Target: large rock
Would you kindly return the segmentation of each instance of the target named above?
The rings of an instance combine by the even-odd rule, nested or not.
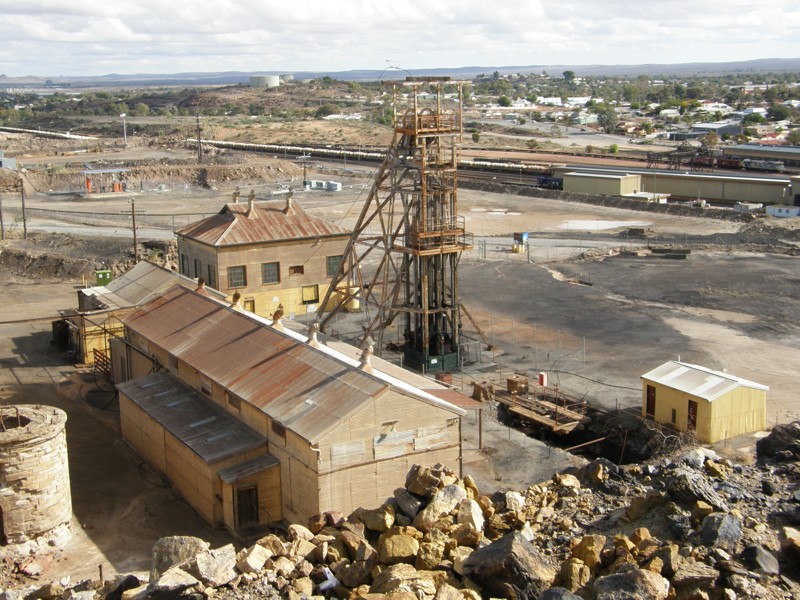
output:
[[[740,521],[735,517],[729,514],[717,513],[712,513],[703,520],[702,525],[702,539],[705,546],[716,548],[720,548],[729,552],[735,552],[736,547],[742,536],[742,530]]]
[[[587,585],[591,578],[592,574],[591,569],[580,560],[576,558],[570,558],[562,563],[559,574],[559,581],[561,585],[569,591],[573,592]]]
[[[365,511],[360,515],[365,526],[372,531],[385,532],[389,530],[395,523],[395,510],[393,506],[389,504],[385,504],[376,509]]]
[[[750,568],[768,575],[779,575],[780,571],[779,561],[769,550],[757,545],[752,545],[745,548],[742,554],[742,557],[748,566]]]
[[[594,600],[664,600],[668,597],[670,584],[667,579],[651,571],[638,569],[633,565],[624,565],[617,573],[599,578],[593,584]]]
[[[311,541],[314,537],[315,534],[308,528],[302,525],[298,524],[290,524],[288,527],[288,534],[287,536],[290,541],[294,541],[300,539],[307,541]]]
[[[444,558],[446,549],[446,540],[438,539],[430,539],[420,543],[418,552],[414,564],[417,569],[422,570],[432,570],[440,564]]]
[[[266,561],[272,557],[271,551],[259,543],[257,543],[252,546],[243,550],[238,554],[236,564],[237,569],[244,574],[260,572],[264,567]]]
[[[702,589],[708,589],[713,586],[719,577],[720,573],[712,567],[701,562],[695,562],[688,560],[683,562],[672,577],[672,585],[677,588]]]
[[[370,583],[372,570],[375,565],[377,554],[373,548],[365,540],[359,548],[353,561],[338,571],[337,575],[341,582],[348,587],[353,588]]]
[[[791,527],[785,526],[781,530],[781,549],[786,556],[792,561],[796,563],[800,563],[800,530]]]
[[[176,597],[183,592],[200,584],[198,580],[188,573],[177,567],[172,567],[155,579],[151,580],[147,587],[148,595],[147,597],[156,599],[165,598],[172,598]]]
[[[436,522],[450,514],[466,497],[466,491],[463,487],[452,484],[445,486],[435,494],[427,506],[419,512],[413,521],[413,526],[423,531],[428,531]]]
[[[667,490],[675,498],[683,502],[686,507],[690,508],[694,506],[697,500],[701,500],[712,506],[717,511],[728,512],[727,504],[708,482],[702,473],[687,467],[678,467],[666,479]]]
[[[280,538],[272,533],[259,539],[256,543],[257,544],[265,548],[269,553],[269,557],[275,557],[282,556],[285,552],[285,548],[284,544]]]
[[[485,521],[481,507],[475,499],[466,498],[460,504],[457,517],[457,523],[462,524],[468,524],[478,531],[483,531],[483,528]]]
[[[554,587],[547,590],[538,597],[538,600],[583,600],[581,597],[562,587]]]
[[[208,586],[216,588],[224,585],[234,580],[238,576],[235,570],[236,562],[236,551],[231,543],[220,548],[203,552],[197,555],[192,569],[191,574]]]
[[[400,563],[414,564],[420,545],[418,540],[413,536],[401,533],[396,533],[388,532],[381,535],[378,548],[378,556],[381,563],[389,565]]]
[[[768,436],[758,440],[756,444],[756,449],[758,460],[761,461],[777,457],[783,459],[797,460],[800,456],[800,422],[797,421],[787,424],[776,425]]]
[[[428,467],[414,465],[407,475],[405,487],[407,491],[424,498],[430,498],[438,489],[442,485],[441,474]]]
[[[606,537],[601,535],[586,535],[571,549],[572,558],[578,559],[592,571],[595,571],[601,564],[601,554],[606,542]]]
[[[405,564],[397,564],[388,567],[379,573],[374,579],[369,591],[373,594],[388,594],[398,592],[410,592],[421,597],[433,597],[436,592],[435,582],[423,573],[418,572],[413,566]]]
[[[531,598],[537,596],[550,585],[556,574],[555,570],[523,536],[517,532],[512,532],[490,544],[473,552],[463,563],[463,574],[478,583],[486,591],[497,597],[526,597]]]
[[[170,536],[159,539],[154,545],[152,553],[152,562],[150,576],[150,581],[156,580],[171,567],[189,562],[197,555],[209,549],[210,544],[199,538],[188,536]]]
[[[401,512],[412,520],[423,507],[424,501],[404,488],[399,488],[394,491],[394,497]]]

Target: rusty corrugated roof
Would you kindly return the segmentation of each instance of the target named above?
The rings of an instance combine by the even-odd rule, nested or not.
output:
[[[228,307],[187,289],[175,287],[127,316],[123,321],[127,327],[167,350],[235,395],[258,407],[273,419],[313,443],[364,403],[383,394],[390,385],[329,355]]]
[[[160,293],[177,284],[194,289],[197,285],[195,281],[176,272],[171,271],[147,261],[141,261],[126,272],[111,281],[107,285],[87,288],[78,291],[85,298],[79,302],[91,305],[93,310],[101,310],[127,308],[139,306],[155,295]],[[212,296],[222,301],[226,300],[226,295],[222,293],[207,287],[206,291]]]
[[[297,202],[293,202],[289,210],[285,211],[286,202],[271,202],[259,201],[253,203],[254,214],[248,217],[249,203],[227,204],[218,214],[196,222],[178,230],[176,234],[204,244],[215,246],[226,246],[334,236],[349,236],[351,232],[334,224],[307,214]]]
[[[170,374],[162,372],[147,375],[118,384],[117,388],[149,415],[188,447],[207,463],[211,464],[229,457],[248,452],[262,446],[266,449],[268,440],[217,405]]]

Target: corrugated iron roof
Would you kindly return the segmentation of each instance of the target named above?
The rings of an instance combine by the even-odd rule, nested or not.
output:
[[[191,224],[176,231],[177,235],[191,239],[207,245],[226,246],[334,236],[349,236],[351,232],[334,224],[307,214],[297,202],[293,202],[289,211],[285,210],[286,202],[253,202],[253,215],[248,216],[249,203],[227,204],[218,214]]]
[[[195,289],[197,285],[195,281],[176,272],[171,271],[147,261],[142,261],[104,286],[99,286],[82,289],[79,293],[85,297],[86,302],[98,310],[129,308],[139,306],[154,296],[163,292],[176,284]],[[227,295],[216,290],[206,287],[207,294],[221,301],[225,301]]]
[[[212,464],[229,457],[248,452],[262,446],[266,449],[267,442],[265,438],[195,390],[187,386],[171,374],[162,372],[144,376],[118,384],[117,388],[149,415],[188,447],[207,463]]]
[[[741,386],[766,391],[770,390],[767,386],[721,372],[712,370],[701,366],[675,361],[669,361],[645,374],[642,378],[706,400],[711,401]]]
[[[226,468],[219,471],[218,475],[221,480],[228,484],[232,484],[270,468],[279,465],[278,459],[271,455],[267,454],[249,459],[238,464]]]
[[[310,442],[314,443],[362,404],[385,393],[391,385],[275,329],[190,290],[176,287],[127,316],[123,321],[126,326],[173,354],[229,391],[261,409],[272,418]]]

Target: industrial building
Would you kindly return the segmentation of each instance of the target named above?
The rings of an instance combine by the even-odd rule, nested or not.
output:
[[[698,440],[704,443],[712,443],[744,434],[766,429],[766,395],[769,390],[767,386],[703,367],[678,361],[669,361],[643,375],[643,396],[642,415],[659,423],[670,425],[683,432],[695,432]]]
[[[350,237],[350,232],[336,225],[309,215],[289,195],[285,202],[256,201],[252,193],[248,203],[228,203],[218,214],[191,224],[177,231],[180,273],[188,277],[204,277],[208,285],[230,296],[239,292],[244,309],[269,318],[280,306],[287,315],[315,313],[340,263],[342,255]]]
[[[166,475],[190,505],[212,524],[223,525],[242,539],[262,526],[284,521],[305,523],[309,515],[332,509],[346,514],[360,506],[376,506],[391,496],[413,464],[439,462],[458,469],[461,452],[460,420],[465,411],[445,399],[460,395],[426,378],[423,390],[396,372],[390,374],[367,348],[357,360],[317,339],[316,332],[300,333],[287,329],[280,319],[270,321],[233,308],[194,291],[177,286],[124,318],[125,340],[112,345],[112,359],[120,396],[123,438],[155,469]]]
[[[105,284],[78,289],[78,308],[62,312],[62,320],[56,322],[66,325],[67,339],[60,344],[71,351],[74,359],[89,365],[94,364],[97,356],[101,362],[109,357],[109,341],[114,337],[121,337],[123,333],[122,318],[157,295],[177,284],[193,289],[198,287],[198,282],[147,261],[142,261],[125,273]],[[220,300],[225,300],[226,295],[206,287],[204,292]],[[100,272],[110,278],[111,271]],[[60,326],[54,325],[54,331]]]
[[[640,191],[652,194],[667,194],[674,199],[701,199],[733,205],[737,202],[769,204],[791,204],[795,194],[800,194],[800,177],[785,177],[775,178],[758,176],[712,174],[687,171],[628,169],[593,167],[570,165],[553,168],[553,177],[562,178],[572,173],[603,175],[638,175],[641,180]],[[606,184],[606,188],[614,190],[612,185]]]
[[[563,174],[563,191],[568,192],[607,196],[624,196],[638,193],[642,188],[641,176],[633,174],[608,174],[573,172]]]

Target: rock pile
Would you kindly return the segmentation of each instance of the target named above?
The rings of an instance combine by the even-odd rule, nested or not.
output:
[[[356,510],[348,516],[332,512],[316,515],[306,525],[290,525],[284,535],[269,534],[237,552],[232,544],[211,550],[202,539],[178,537],[163,538],[155,545],[148,582],[130,576],[105,587],[84,583],[66,592],[48,587],[18,597],[7,591],[4,598],[95,598],[124,599],[189,597],[222,599],[334,597],[339,598],[380,597],[439,600],[492,598],[697,599],[776,598],[800,597],[797,581],[800,556],[800,531],[791,526],[800,522],[800,492],[794,491],[800,470],[795,462],[755,465],[736,465],[708,450],[696,449],[670,460],[623,469],[601,458],[579,469],[569,469],[525,490],[483,495],[469,476],[460,479],[449,468],[415,466],[391,498],[377,508]]]

